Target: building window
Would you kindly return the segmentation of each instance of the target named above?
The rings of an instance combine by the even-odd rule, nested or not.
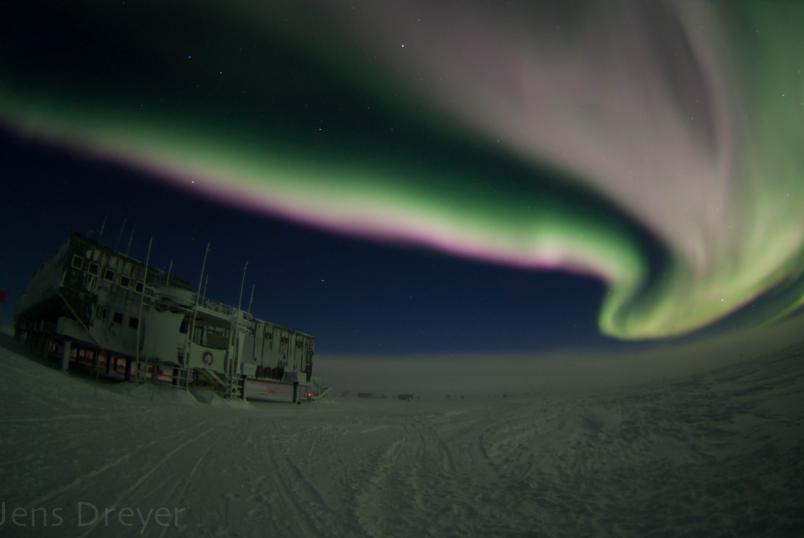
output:
[[[72,258],[71,263],[72,267],[79,270],[83,269],[84,260],[81,256],[77,255],[73,255]]]
[[[97,279],[96,277],[86,273],[85,278],[85,285],[86,289],[90,290],[94,289],[97,283]]]
[[[106,269],[104,272],[104,280],[108,281],[109,282],[113,282],[114,280],[115,275],[114,271],[110,269]]]
[[[99,264],[96,262],[90,262],[88,266],[88,272],[92,275],[98,276],[99,272]]]
[[[112,321],[117,324],[122,324],[123,320],[123,314],[119,312],[114,312]]]
[[[135,289],[137,293],[142,293],[144,289],[144,283],[141,281],[137,281],[135,285]]]
[[[138,318],[134,317],[130,317],[129,320],[129,327],[133,329],[137,329],[139,324],[139,322]]]
[[[130,278],[124,275],[121,275],[119,282],[120,286],[128,288],[130,285]]]
[[[97,318],[103,320],[105,320],[107,316],[107,309],[104,307],[98,307],[96,313]]]

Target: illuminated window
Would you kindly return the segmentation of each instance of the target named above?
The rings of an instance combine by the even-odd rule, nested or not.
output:
[[[84,261],[83,257],[82,257],[78,255],[73,255],[71,263],[72,267],[76,269],[81,270],[83,267]]]

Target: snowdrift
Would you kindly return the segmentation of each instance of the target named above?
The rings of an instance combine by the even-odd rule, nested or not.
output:
[[[313,405],[253,404],[248,411],[198,403],[179,394],[168,397],[143,386],[123,390],[50,369],[11,350],[1,348],[0,417],[0,535],[17,537],[122,536],[621,536],[684,535],[791,536],[804,534],[804,346],[795,347],[686,378],[570,395],[418,400],[343,398],[336,396]]]

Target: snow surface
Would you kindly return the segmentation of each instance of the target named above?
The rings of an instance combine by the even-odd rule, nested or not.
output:
[[[206,405],[189,393],[150,386],[115,385],[64,374],[10,349],[0,347],[0,404],[0,499],[3,503],[1,536],[302,536],[804,536],[804,346],[797,347],[680,380],[578,394],[403,401],[338,395],[312,404],[229,404],[211,397]],[[153,510],[162,507],[179,516],[157,522]],[[16,508],[17,525],[10,519]]]

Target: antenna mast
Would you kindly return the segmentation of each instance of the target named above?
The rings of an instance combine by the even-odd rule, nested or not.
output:
[[[149,239],[143,279],[143,288],[140,300],[137,322],[136,362],[136,367],[137,381],[140,382],[145,379],[141,376],[140,363],[141,333],[143,323],[142,316],[144,300],[147,289],[147,281],[149,264],[152,244],[152,237]],[[154,377],[158,376],[158,372],[154,371]]]
[[[246,261],[244,265],[242,277],[238,304],[238,310],[242,310],[242,303],[244,287],[248,264],[250,262]]]
[[[108,215],[109,214],[105,215],[101,225],[97,239],[98,243],[101,243],[107,220],[108,216]]]
[[[193,307],[193,314],[191,323],[187,333],[185,349],[185,359],[184,363],[185,371],[185,389],[187,389],[189,385],[189,369],[190,349],[194,332],[202,283],[204,277],[207,260],[211,245],[209,241],[206,246],[201,268],[201,272],[199,276],[198,290],[195,296],[195,303]]]
[[[132,226],[132,230],[128,241],[127,248],[125,255],[128,256],[130,251],[131,246],[133,241],[136,229],[136,225]]]
[[[252,305],[253,303],[255,290],[256,284],[252,284],[251,292],[250,297],[248,309],[248,312],[251,313]]]

